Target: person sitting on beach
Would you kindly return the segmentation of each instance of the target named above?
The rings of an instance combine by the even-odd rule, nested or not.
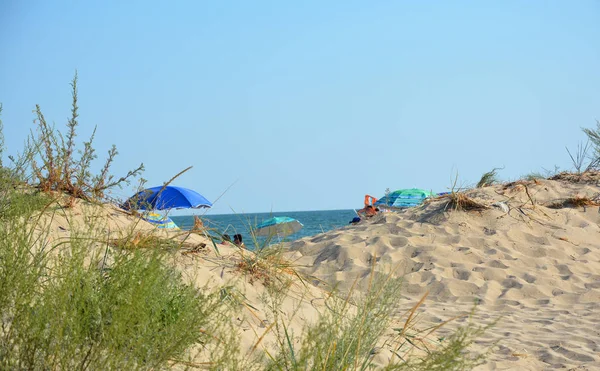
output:
[[[243,242],[243,238],[241,234],[235,234],[234,237],[233,243],[237,246],[243,248],[245,248],[245,246]]]
[[[357,211],[357,213],[359,216],[363,216],[363,215],[367,218],[377,215],[377,214],[379,210],[378,209],[371,205],[367,205],[362,209]]]
[[[229,235],[227,234],[223,234],[222,239],[222,240],[221,244],[226,245],[231,243],[231,239]]]

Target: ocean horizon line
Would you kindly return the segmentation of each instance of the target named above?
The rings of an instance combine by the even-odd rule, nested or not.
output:
[[[295,213],[302,213],[321,212],[325,212],[332,211],[330,212],[341,211],[350,211],[357,210],[357,208],[347,208],[343,209],[329,209],[315,210],[285,211],[278,211],[256,212],[242,212],[220,213],[213,213],[189,214],[179,214],[175,215],[171,214],[170,216],[181,217],[192,216],[190,217],[197,216],[202,217],[203,215],[210,216],[231,215],[264,214],[272,214]]]

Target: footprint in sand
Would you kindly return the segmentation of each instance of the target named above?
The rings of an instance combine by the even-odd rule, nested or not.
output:
[[[419,256],[422,252],[422,250],[418,249],[418,248],[414,250],[410,255],[411,258],[414,258]]]
[[[526,256],[537,258],[545,257],[547,254],[545,249],[541,247],[537,246],[528,246],[530,247],[525,247],[520,250],[521,253]]]
[[[531,275],[527,273],[525,273],[522,278],[528,283],[532,284],[533,283],[536,281],[536,277]]]
[[[568,267],[566,264],[560,264],[555,266],[558,270],[559,274],[565,276],[569,276],[573,274],[573,273]]]
[[[590,283],[585,283],[584,286],[587,289],[600,289],[600,281],[596,282]]]
[[[591,252],[591,250],[587,248],[582,248],[574,250],[580,255],[584,255],[590,252]]]
[[[535,236],[535,235],[524,232],[522,232],[522,234],[525,240],[526,241],[532,244],[537,245],[550,245],[550,243],[547,237],[543,236]]]
[[[337,245],[323,249],[321,252],[316,258],[314,262],[314,265],[318,265],[320,263],[324,261],[331,260],[335,260],[339,256],[341,248],[341,246]]]
[[[523,287],[524,286],[520,283],[514,278],[507,278],[502,282],[502,286],[507,289],[514,288],[519,289]]]
[[[404,247],[408,244],[408,240],[407,238],[402,236],[397,236],[399,237],[394,237],[390,239],[390,244],[391,242],[392,247],[398,248],[399,247]]]
[[[497,260],[493,260],[489,262],[488,265],[493,268],[498,268],[505,269],[509,267],[501,262],[502,261]]]
[[[466,281],[469,280],[471,274],[468,270],[460,268],[458,268],[453,270],[453,277],[458,279]]]
[[[410,258],[414,258],[421,255],[421,254],[425,252],[429,252],[435,250],[435,247],[433,246],[422,246],[418,247],[415,247],[411,254]]]
[[[420,262],[415,262],[411,269],[412,272],[418,272],[424,265],[424,263]]]
[[[593,357],[570,350],[565,348],[560,345],[555,345],[550,348],[555,352],[569,359],[580,362],[591,362],[595,360]]]
[[[494,235],[497,233],[495,229],[491,229],[486,227],[483,228],[484,234],[485,234],[489,236]]]
[[[490,255],[495,255],[497,254],[497,250],[495,249],[486,249],[485,252],[485,254]]]
[[[440,240],[440,242],[441,242],[452,245],[452,244],[456,244],[460,243],[461,239],[461,236],[459,235],[455,235],[453,236],[449,236]]]

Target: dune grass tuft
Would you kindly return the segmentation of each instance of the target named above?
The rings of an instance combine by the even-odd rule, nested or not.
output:
[[[446,209],[450,208],[451,210],[460,211],[479,211],[488,209],[489,207],[472,199],[462,192],[453,192],[443,197],[448,198],[445,208]]]
[[[476,186],[478,188],[487,187],[498,183],[497,172],[501,168],[495,168],[490,171],[485,173],[484,173],[479,181]]]
[[[295,268],[294,264],[284,257],[285,250],[281,244],[264,247],[254,251],[249,251],[242,249],[238,250],[236,268],[248,278],[249,282],[260,281],[266,286],[286,284],[292,277],[299,278],[302,282],[302,277]]]
[[[151,230],[148,232],[139,232],[133,233],[124,237],[109,240],[109,244],[113,247],[124,249],[176,249],[182,246],[181,244],[171,238],[167,238],[154,235]]]

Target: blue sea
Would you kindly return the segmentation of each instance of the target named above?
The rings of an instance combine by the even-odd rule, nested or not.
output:
[[[275,212],[270,213],[228,214],[200,216],[203,221],[205,226],[215,231],[213,235],[229,234],[232,238],[234,234],[242,234],[244,243],[250,248],[253,248],[254,243],[252,238],[250,232],[255,226],[268,219],[278,216],[286,216],[296,219],[303,224],[304,227],[296,233],[285,237],[281,240],[288,242],[308,236],[312,236],[345,226],[356,216],[355,210],[328,210],[326,211]],[[194,223],[193,215],[188,216],[171,216],[171,218],[181,229],[190,230]],[[259,246],[262,246],[264,239],[258,238]],[[276,236],[273,242],[280,242]]]

